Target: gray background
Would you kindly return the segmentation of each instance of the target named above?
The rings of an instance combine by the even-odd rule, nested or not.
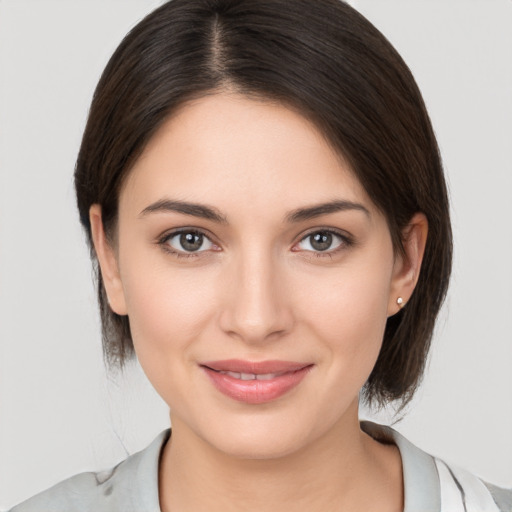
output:
[[[0,10],[0,510],[76,472],[107,467],[146,445],[168,424],[167,410],[135,365],[124,375],[107,375],[102,363],[98,322],[88,255],[75,211],[72,181],[73,166],[93,89],[105,62],[128,29],[160,2],[155,0],[43,0],[2,0]],[[508,0],[361,0],[351,2],[384,32],[410,65],[424,94],[440,142],[451,192],[456,252],[452,288],[438,328],[426,380],[404,420],[395,427],[421,447],[498,484],[512,486],[512,134],[512,2]],[[389,421],[390,412],[385,410],[378,418]]]

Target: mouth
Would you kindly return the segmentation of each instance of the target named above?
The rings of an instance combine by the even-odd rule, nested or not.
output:
[[[295,388],[304,378],[314,365],[310,363],[304,363],[285,361],[272,361],[254,362],[239,360],[227,360],[201,363],[200,367],[208,376],[211,382],[217,390],[232,399],[249,404],[261,404],[277,399]]]

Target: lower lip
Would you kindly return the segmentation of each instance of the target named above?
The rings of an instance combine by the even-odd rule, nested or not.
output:
[[[237,401],[244,402],[250,404],[260,404],[272,401],[282,396],[297,386],[307,374],[312,367],[311,365],[298,370],[281,375],[269,380],[250,380],[246,381],[212,370],[208,367],[202,366],[202,368],[206,373],[216,388],[225,395]]]

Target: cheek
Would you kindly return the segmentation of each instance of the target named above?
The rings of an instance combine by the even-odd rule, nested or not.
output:
[[[170,380],[191,364],[193,345],[209,323],[214,310],[215,299],[214,294],[213,276],[200,270],[193,272],[169,268],[163,257],[154,257],[151,251],[133,251],[122,263],[122,280],[133,342],[139,362],[157,390],[160,391],[169,386]]]
[[[307,294],[302,293],[302,316],[309,330],[314,333],[314,337],[321,341],[329,355],[332,379],[340,379],[347,385],[362,386],[371,372],[378,356],[381,346],[386,322],[392,270],[392,257],[386,261],[361,261],[354,265],[349,265],[330,276],[329,280],[319,279],[304,283],[304,289],[308,290]]]
[[[204,323],[209,318],[214,300],[212,289],[205,280],[201,280],[178,273],[171,273],[152,276],[146,273],[143,280],[130,282],[126,288],[127,304],[128,312],[134,337],[162,349],[172,345],[183,344],[197,336],[201,331]]]

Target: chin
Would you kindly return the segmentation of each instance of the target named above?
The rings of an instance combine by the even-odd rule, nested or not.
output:
[[[245,433],[232,433],[229,437],[225,436],[221,439],[211,439],[215,444],[217,449],[229,456],[237,459],[254,460],[265,460],[282,458],[290,455],[298,451],[306,445],[307,441],[303,436],[280,431],[281,432],[275,432],[262,431],[258,433],[253,430],[251,432]]]
[[[263,415],[259,409],[258,413],[237,415],[227,414],[218,420],[199,425],[196,434],[212,447],[228,456],[240,459],[258,460],[282,458],[301,450],[311,442],[315,436],[300,418],[296,417],[291,422],[289,415],[285,415],[272,413]]]

